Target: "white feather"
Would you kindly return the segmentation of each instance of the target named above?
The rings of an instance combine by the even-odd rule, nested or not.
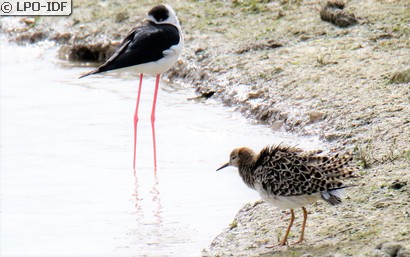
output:
[[[310,195],[290,196],[278,196],[270,194],[268,194],[261,184],[255,184],[255,189],[259,194],[264,201],[269,203],[276,207],[277,207],[284,210],[286,209],[290,209],[299,208],[305,206],[309,204],[317,201],[321,199],[321,197],[320,193]]]

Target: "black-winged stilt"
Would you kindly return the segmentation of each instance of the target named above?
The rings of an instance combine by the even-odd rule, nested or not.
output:
[[[183,48],[184,43],[183,36],[179,22],[174,10],[168,5],[157,5],[148,12],[146,20],[139,26],[135,27],[125,38],[120,45],[118,49],[103,65],[92,71],[81,76],[80,78],[99,73],[118,69],[125,70],[131,70],[140,73],[140,78],[136,105],[134,117],[134,152],[133,167],[135,171],[137,134],[138,112],[141,90],[142,86],[143,74],[149,74],[156,75],[156,81],[151,116],[151,123],[153,140],[154,156],[154,166],[156,169],[156,158],[155,121],[155,110],[160,78],[161,74],[170,69],[178,59]]]

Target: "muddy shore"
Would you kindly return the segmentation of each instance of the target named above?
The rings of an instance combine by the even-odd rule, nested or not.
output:
[[[222,233],[201,253],[205,256],[410,256],[410,28],[410,3],[405,0],[372,0],[347,2],[344,11],[353,14],[357,22],[350,26],[340,27],[320,19],[321,2],[316,0],[304,1],[241,1],[168,1],[176,10],[185,34],[186,47],[180,60],[164,77],[171,82],[195,88],[198,95],[210,95],[225,105],[234,107],[254,122],[266,124],[274,131],[283,131],[306,135],[319,135],[328,145],[330,150],[349,150],[354,152],[362,179],[354,182],[360,186],[350,189],[344,204],[332,208],[321,201],[308,207],[309,217],[305,244],[266,250],[265,246],[275,242],[286,228],[288,215],[263,203],[246,204]],[[75,0],[72,16],[66,17],[45,17],[1,18],[0,32],[7,35],[10,40],[23,44],[31,44],[46,40],[54,41],[61,46],[60,58],[75,61],[104,61],[114,50],[123,36],[143,18],[147,10],[158,1],[140,1],[124,5],[122,1],[95,1]],[[301,213],[296,212],[297,218],[289,241],[296,241],[300,231]]]

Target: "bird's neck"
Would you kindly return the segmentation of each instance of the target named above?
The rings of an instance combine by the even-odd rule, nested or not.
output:
[[[254,188],[254,184],[255,180],[254,176],[253,161],[252,163],[248,163],[241,165],[238,167],[239,173],[245,184],[251,188]]]

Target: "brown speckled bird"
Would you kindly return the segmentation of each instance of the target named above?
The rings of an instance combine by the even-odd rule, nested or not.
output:
[[[296,243],[301,243],[304,239],[304,233],[307,217],[307,212],[304,206],[322,199],[331,205],[335,205],[340,204],[344,189],[350,186],[344,184],[342,180],[354,177],[352,174],[356,169],[349,165],[353,157],[349,154],[337,154],[333,156],[318,155],[323,152],[321,150],[305,151],[301,149],[287,146],[278,145],[265,147],[258,155],[248,147],[235,148],[231,153],[229,162],[222,166],[218,170],[222,169],[228,166],[238,167],[239,173],[245,184],[259,193],[263,200],[281,209],[290,209],[291,215],[291,219],[285,234],[279,245],[283,245],[287,244],[287,239],[294,220],[294,208],[302,208],[304,215],[300,239]]]

